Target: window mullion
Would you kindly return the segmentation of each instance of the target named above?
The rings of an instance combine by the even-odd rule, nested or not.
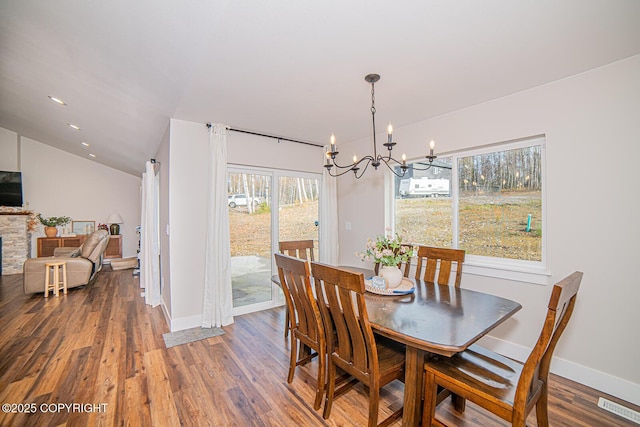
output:
[[[459,248],[459,172],[458,174],[459,169],[458,164],[459,158],[455,155],[451,156],[452,162],[452,172],[451,176],[452,182],[451,194],[452,204],[452,248]]]

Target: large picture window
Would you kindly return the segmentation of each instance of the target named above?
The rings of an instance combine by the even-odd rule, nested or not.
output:
[[[515,143],[503,144],[472,151],[463,152],[437,159],[433,167],[425,171],[409,170],[405,176],[395,178],[393,208],[393,223],[395,231],[401,234],[405,240],[420,244],[464,249],[469,257],[477,261],[516,263],[521,262],[540,266],[544,264],[543,167],[543,137],[537,137]]]

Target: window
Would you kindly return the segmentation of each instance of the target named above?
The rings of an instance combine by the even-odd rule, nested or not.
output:
[[[539,269],[544,268],[543,167],[544,137],[536,137],[514,143],[503,144],[476,150],[457,153],[448,157],[438,158],[433,167],[425,171],[411,170],[402,178],[396,177],[394,182],[393,219],[394,230],[402,235],[405,240],[420,244],[465,249],[470,264]]]

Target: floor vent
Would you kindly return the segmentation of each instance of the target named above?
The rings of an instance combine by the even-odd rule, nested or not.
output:
[[[606,410],[638,424],[640,424],[640,412],[635,411],[619,404],[611,401],[604,398],[600,397],[598,401],[598,406]]]

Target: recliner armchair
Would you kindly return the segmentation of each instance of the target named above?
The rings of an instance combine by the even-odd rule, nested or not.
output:
[[[46,270],[45,263],[52,261],[66,261],[67,269],[67,288],[72,288],[88,284],[102,268],[102,263],[103,255],[109,241],[109,232],[103,229],[99,229],[89,235],[82,245],[78,248],[55,248],[53,257],[45,257],[31,258],[26,260],[23,266],[23,284],[25,294],[44,292],[44,285]]]

